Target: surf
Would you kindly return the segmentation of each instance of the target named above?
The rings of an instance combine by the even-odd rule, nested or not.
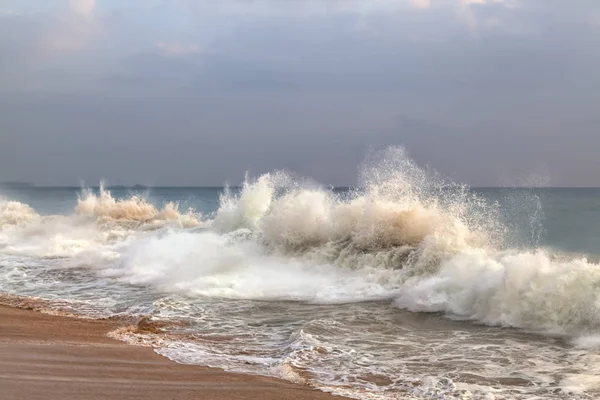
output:
[[[178,203],[168,202],[160,208],[138,195],[117,199],[102,185],[98,192],[83,190],[71,215],[42,217],[27,205],[16,202],[3,202],[0,206],[2,241],[5,251],[14,254],[72,257],[68,264],[84,265],[104,276],[111,276],[130,283],[151,285],[163,291],[196,296],[211,296],[246,299],[309,301],[317,303],[356,302],[385,299],[398,307],[416,312],[433,312],[490,325],[513,327],[549,334],[584,335],[600,328],[600,267],[583,256],[561,259],[547,249],[512,247],[513,232],[502,220],[500,206],[477,195],[467,187],[442,178],[436,173],[417,165],[402,147],[392,147],[370,155],[361,166],[356,188],[340,193],[280,171],[245,180],[240,190],[228,189],[221,194],[218,209],[211,215],[201,215],[192,210],[180,212]]]

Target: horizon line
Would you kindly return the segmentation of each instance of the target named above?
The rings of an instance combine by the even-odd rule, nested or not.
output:
[[[103,186],[108,189],[159,189],[163,188],[202,189],[222,189],[226,187],[233,188],[240,188],[244,186],[240,185],[143,185],[139,184],[129,185],[122,185],[117,184],[113,185]],[[37,188],[42,189],[46,188],[51,189],[87,189],[85,188],[98,189],[100,185],[87,186],[75,185],[49,185],[43,184],[41,185],[23,182],[0,182],[0,189],[18,189]],[[484,185],[480,186],[476,185],[465,185],[469,188],[474,189],[600,189],[600,186],[502,186]],[[335,189],[345,189],[358,188],[358,186],[352,185],[326,185],[324,184],[320,186]]]

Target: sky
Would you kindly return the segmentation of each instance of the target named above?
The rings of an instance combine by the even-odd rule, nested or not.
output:
[[[370,150],[403,145],[417,163],[431,167],[451,179],[477,186],[519,185],[600,186],[600,0],[75,0],[0,0],[0,181],[23,181],[43,185],[115,184],[180,185],[217,185],[242,182],[246,171],[254,176],[280,168],[331,185],[353,185],[361,162]]]

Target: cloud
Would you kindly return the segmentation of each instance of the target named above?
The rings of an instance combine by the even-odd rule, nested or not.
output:
[[[182,56],[194,54],[201,52],[200,46],[193,44],[172,43],[158,42],[156,46],[163,54],[171,56]]]
[[[371,13],[384,12],[407,9],[414,7],[427,8],[432,0],[314,0],[292,1],[257,0],[250,1],[236,0],[205,1],[193,0],[180,0],[182,4],[199,14],[210,13],[229,15],[255,16],[260,15],[293,15],[297,16],[326,15],[343,12],[362,15]]]
[[[194,14],[178,0],[155,0],[156,7],[118,2],[73,4],[63,0],[63,8],[45,12],[14,7],[23,16],[0,18],[0,82],[0,115],[0,169],[7,179],[69,184],[81,176],[92,181],[95,173],[134,183],[148,175],[154,182],[216,184],[239,175],[249,166],[254,172],[285,167],[327,182],[352,183],[355,163],[366,147],[405,143],[417,159],[478,184],[493,184],[499,172],[526,171],[547,159],[556,184],[600,184],[596,160],[598,116],[594,107],[600,95],[593,90],[599,83],[598,28],[588,21],[600,11],[598,0],[581,0],[576,8],[560,0],[495,1],[453,0],[330,0],[281,2],[258,0],[196,0]],[[479,36],[473,40],[461,10],[473,12]],[[164,132],[171,132],[174,139],[164,143]],[[354,29],[362,21],[369,31]],[[158,168],[166,163],[173,166],[167,170]],[[218,163],[224,156],[232,163]]]
[[[502,3],[508,5],[514,4],[524,0],[396,0],[314,0],[292,1],[258,0],[225,0],[215,1],[191,0],[179,0],[179,4],[183,5],[199,14],[241,15],[245,16],[270,15],[283,15],[283,14],[300,16],[313,15],[327,15],[340,12],[361,15],[406,10],[411,8],[428,9],[453,7],[459,9],[475,5],[498,4]]]
[[[502,3],[508,5],[510,5],[516,3],[516,0],[459,0],[459,5],[467,7],[473,5],[480,5],[498,3]]]
[[[492,17],[484,18],[478,13],[486,6],[500,6],[506,8],[512,8],[517,6],[517,3],[521,0],[458,0],[459,14],[464,22],[469,28],[472,34],[477,35],[482,27],[495,28],[507,28],[508,24],[498,17]]]
[[[178,0],[177,4],[183,7],[196,18],[208,21],[204,25],[210,25],[213,20],[220,18],[242,20],[277,18],[297,21],[309,17],[325,17],[356,18],[355,26],[360,30],[370,33],[377,30],[380,20],[389,20],[403,14],[407,15],[413,12],[420,12],[424,14],[440,14],[452,13],[460,17],[456,21],[466,26],[474,33],[487,26],[498,29],[511,24],[510,21],[504,21],[492,18],[483,18],[481,14],[486,14],[486,9],[497,8],[512,9],[528,2],[524,0],[313,0],[291,1],[259,0],[222,0],[215,2],[211,2],[204,0]]]
[[[83,48],[92,36],[100,30],[99,22],[94,18],[95,0],[70,0],[70,10],[61,16],[48,36],[45,40],[45,48],[56,51],[65,52],[75,51]]]
[[[412,0],[412,4],[415,8],[422,9],[427,9],[431,7],[431,0]]]
[[[95,6],[95,0],[70,0],[70,4],[71,8],[75,13],[86,16],[92,14],[94,10]]]

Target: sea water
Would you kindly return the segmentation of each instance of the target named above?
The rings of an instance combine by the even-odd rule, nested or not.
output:
[[[25,187],[0,189],[0,293],[44,299],[49,309],[92,318],[112,316],[141,317],[164,324],[159,333],[125,328],[111,334],[130,343],[151,345],[173,361],[217,367],[232,371],[274,376],[346,396],[364,399],[591,399],[600,397],[600,211],[600,189],[503,188],[477,189],[450,182],[416,165],[401,148],[390,148],[373,155],[361,167],[355,188],[332,188],[276,171],[228,188],[59,188]]]

